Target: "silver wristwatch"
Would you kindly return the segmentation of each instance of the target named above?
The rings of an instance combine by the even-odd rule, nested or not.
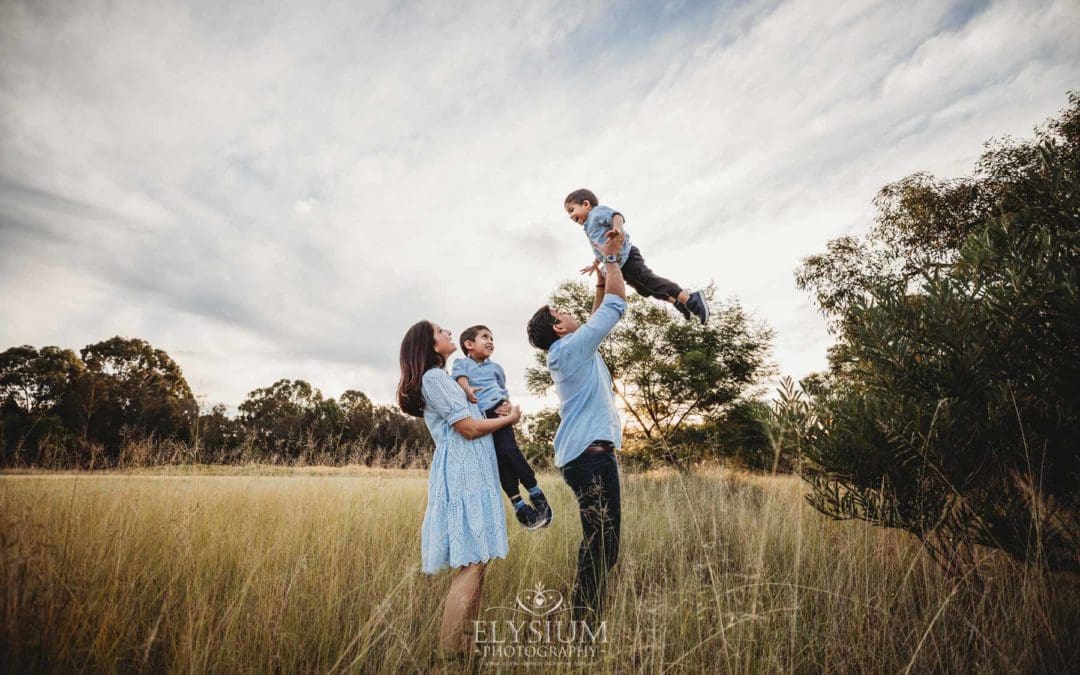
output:
[[[606,256],[605,257],[605,262],[608,263],[617,263],[619,259],[617,255],[608,255]]]

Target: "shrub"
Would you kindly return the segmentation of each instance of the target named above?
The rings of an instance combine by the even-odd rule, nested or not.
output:
[[[1080,99],[1072,95],[1072,108],[1034,143],[997,147],[984,156],[976,179],[961,181],[963,195],[979,206],[950,231],[967,235],[941,238],[921,254],[907,242],[908,257],[888,270],[886,264],[859,277],[844,293],[829,292],[841,339],[832,356],[832,369],[806,413],[818,426],[810,425],[801,449],[810,463],[805,474],[812,487],[811,504],[836,518],[857,518],[914,532],[944,562],[965,558],[975,544],[998,548],[1019,560],[1043,562],[1054,568],[1080,568],[1077,498],[1080,481],[1080,225]],[[923,183],[897,198],[895,192],[883,217],[892,219],[894,242],[911,232],[950,230],[939,207],[955,185],[941,184],[937,194]]]

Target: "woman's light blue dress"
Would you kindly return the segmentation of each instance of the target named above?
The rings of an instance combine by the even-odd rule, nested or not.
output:
[[[508,555],[508,542],[494,446],[490,434],[469,441],[452,428],[452,424],[468,417],[484,419],[476,405],[469,403],[464,392],[442,368],[431,368],[423,375],[421,388],[424,404],[424,418],[435,444],[435,449],[430,472],[427,506],[422,527],[422,546],[423,572],[431,574],[447,567],[458,567]]]

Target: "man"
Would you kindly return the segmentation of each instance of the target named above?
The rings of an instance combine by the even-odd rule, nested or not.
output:
[[[626,309],[625,286],[618,257],[623,241],[622,233],[612,232],[600,250],[604,258],[602,278],[598,276],[592,316],[582,325],[569,312],[545,305],[534,314],[527,327],[530,344],[548,352],[547,363],[559,395],[561,421],[555,437],[555,463],[578,500],[583,537],[579,550],[577,573],[573,596],[574,619],[581,621],[602,611],[607,573],[617,560],[620,534],[620,484],[615,450],[621,446],[621,424],[615,407],[610,374],[598,351],[599,345],[622,317]]]

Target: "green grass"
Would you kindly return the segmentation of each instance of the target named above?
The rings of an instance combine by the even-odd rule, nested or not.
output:
[[[448,573],[429,578],[419,572],[419,531],[426,495],[426,473],[343,469],[252,469],[173,468],[128,474],[26,474],[0,476],[0,667],[7,671],[132,670],[185,672],[414,671],[461,667],[432,660]],[[1080,595],[1076,578],[1030,570],[988,552],[973,575],[944,577],[908,534],[826,519],[805,505],[798,479],[704,471],[685,476],[668,472],[624,476],[623,548],[609,594],[606,646],[598,662],[578,668],[603,671],[852,672],[1007,672],[1066,671],[1080,656]],[[571,493],[556,475],[540,477],[558,514],[551,527],[530,534],[511,524],[510,557],[489,565],[483,607],[512,606],[518,593],[539,584],[565,592],[573,574],[580,529]]]

